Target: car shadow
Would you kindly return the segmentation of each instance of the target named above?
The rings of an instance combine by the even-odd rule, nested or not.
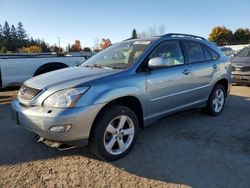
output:
[[[0,96],[0,99],[5,99],[9,98],[9,96]]]
[[[7,87],[3,89],[0,89],[0,92],[13,91],[19,90],[20,86],[10,86],[12,87]]]
[[[250,108],[250,98],[231,95],[228,99],[226,106],[222,114],[216,117],[207,116],[198,109],[189,110],[165,118],[157,122],[140,132],[139,138],[133,150],[125,157],[117,161],[111,163],[113,166],[138,176],[170,183],[175,183],[189,185],[193,187],[249,187],[250,183],[250,118],[249,114]],[[48,147],[43,144],[36,143],[34,138],[35,134],[17,126],[10,118],[8,114],[9,105],[0,105],[0,138],[1,142],[0,153],[0,165],[7,165],[66,156],[82,156],[97,159],[87,151],[87,147],[83,147],[65,151],[59,151]]]
[[[8,165],[39,160],[60,157],[60,156],[83,155],[89,157],[93,157],[88,151],[87,147],[81,147],[69,150],[62,151],[55,149],[49,147],[42,143],[37,142],[36,134],[25,129],[18,125],[11,119],[10,114],[10,104],[0,104],[0,141],[1,145],[0,150],[0,165]]]
[[[2,103],[6,104],[9,103],[16,97],[18,89],[18,87],[8,87],[10,88],[0,89],[0,104],[4,104]]]
[[[121,168],[133,174],[151,179],[175,183],[188,185],[192,187],[249,187],[250,183],[250,118],[249,114],[250,110],[250,98],[235,96],[229,96],[226,106],[222,114],[216,117],[207,116],[206,114],[201,114],[199,110],[195,110],[187,111],[170,116],[158,122],[153,126],[141,132],[140,137],[136,146],[128,156],[120,160],[113,163],[116,167]]]

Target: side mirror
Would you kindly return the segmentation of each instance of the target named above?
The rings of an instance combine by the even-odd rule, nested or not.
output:
[[[149,68],[152,69],[158,68],[165,67],[167,66],[166,61],[166,60],[161,57],[155,57],[151,59],[150,58],[148,65]]]

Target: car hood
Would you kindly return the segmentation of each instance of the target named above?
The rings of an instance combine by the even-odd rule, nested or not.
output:
[[[102,68],[97,68],[91,67],[93,68],[85,67],[68,67],[70,68],[66,68],[51,72],[40,75],[32,78],[26,81],[25,84],[27,86],[39,89],[50,88],[52,87],[58,89],[62,89],[74,87],[99,78],[114,74],[121,71],[121,70],[108,69]]]
[[[249,65],[250,67],[250,57],[238,57],[236,56],[232,58],[231,61],[233,65],[240,66],[244,66]]]

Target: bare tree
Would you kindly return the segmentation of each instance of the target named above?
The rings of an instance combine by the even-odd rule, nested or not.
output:
[[[159,26],[157,31],[156,26],[153,26],[149,27],[147,31],[145,31],[145,30],[139,33],[138,32],[138,37],[140,38],[153,37],[151,36],[161,35],[165,34],[165,26],[163,24]]]
[[[166,34],[164,33],[166,32],[165,29],[166,31],[165,25],[161,24],[163,25],[160,25],[158,29],[159,31],[158,30],[159,34],[160,35]]]
[[[150,37],[158,35],[157,34],[156,27],[154,26],[152,26],[148,28],[148,36]]]
[[[146,38],[148,35],[146,31],[142,31],[141,33],[138,33],[138,38]]]
[[[100,42],[98,38],[95,38],[93,44],[93,51],[99,51],[99,44]]]

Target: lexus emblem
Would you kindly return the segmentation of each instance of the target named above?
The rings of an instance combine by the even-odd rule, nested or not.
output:
[[[27,88],[23,88],[20,90],[20,94],[23,95],[24,95],[27,90]]]

